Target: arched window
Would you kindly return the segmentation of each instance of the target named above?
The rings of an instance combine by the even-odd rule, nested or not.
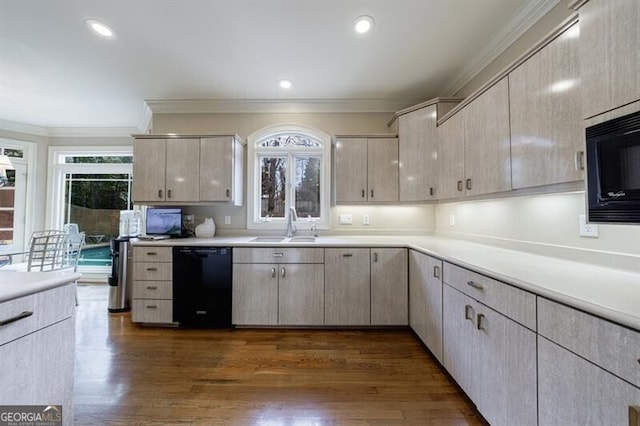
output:
[[[315,224],[320,228],[328,227],[329,214],[330,144],[330,136],[317,130],[300,126],[291,126],[280,125],[261,130],[248,137],[249,178],[248,183],[248,228],[257,228],[274,229],[283,228],[290,208],[295,208],[298,218],[299,228],[304,229],[304,223]]]

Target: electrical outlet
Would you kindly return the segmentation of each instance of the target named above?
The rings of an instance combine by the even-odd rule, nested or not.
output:
[[[586,215],[579,215],[579,235],[583,237],[598,238],[598,224],[587,223],[586,219]]]
[[[370,225],[370,218],[369,214],[363,214],[362,217],[362,224],[365,225]]]
[[[454,225],[455,227],[455,215],[451,214],[450,216],[449,214],[449,226],[453,227]]]
[[[224,224],[227,225],[231,224],[231,216],[229,215],[225,215],[224,218]]]
[[[354,222],[351,221],[353,220],[351,214],[342,214],[340,215],[339,216],[339,223],[342,225],[350,225]]]
[[[184,216],[184,223],[188,225],[193,224],[194,222],[194,215],[190,214],[188,214]]]

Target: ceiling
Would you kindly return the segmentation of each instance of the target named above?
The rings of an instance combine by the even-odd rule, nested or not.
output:
[[[0,0],[0,120],[48,128],[142,128],[149,106],[165,112],[175,108],[185,111],[192,105],[214,105],[210,100],[248,104],[252,102],[337,104],[348,102],[351,108],[364,107],[392,111],[438,96],[451,96],[559,0],[128,0]],[[107,24],[116,32],[116,40],[106,40],[90,32],[84,22],[91,17]],[[375,25],[371,32],[361,36],[353,31],[354,18],[364,14],[374,17]],[[278,86],[280,79],[290,79],[294,86],[286,91]]]

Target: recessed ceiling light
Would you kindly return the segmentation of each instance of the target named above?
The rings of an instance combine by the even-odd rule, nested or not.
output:
[[[373,28],[374,24],[374,19],[370,16],[364,15],[359,17],[355,19],[354,30],[358,33],[363,34],[369,32]]]
[[[104,38],[111,39],[115,39],[115,33],[110,27],[103,23],[94,19],[87,19],[85,22],[88,27],[94,32],[100,36]]]
[[[292,87],[292,82],[289,80],[281,80],[279,83],[280,87],[284,89],[288,89]]]

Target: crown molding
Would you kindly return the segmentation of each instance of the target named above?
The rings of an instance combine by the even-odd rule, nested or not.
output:
[[[0,130],[27,134],[32,135],[49,137],[50,133],[48,128],[32,125],[26,124],[5,120],[0,120]]]
[[[83,128],[59,127],[49,128],[49,136],[53,138],[61,138],[65,137],[70,138],[80,138],[87,137],[85,138],[102,137],[131,137],[131,134],[139,132],[138,127],[110,127],[106,128],[98,127]]]
[[[491,42],[452,79],[450,84],[444,88],[443,93],[447,96],[452,96],[459,91],[502,53],[562,0],[530,0],[527,4],[506,27],[501,30]]]
[[[145,100],[153,114],[164,113],[382,113],[393,112],[407,107],[411,102],[396,100],[370,99],[355,100],[343,99],[332,99],[322,100],[318,99],[272,100],[246,99],[241,100],[225,99],[216,99],[192,100],[187,99],[183,100]]]

